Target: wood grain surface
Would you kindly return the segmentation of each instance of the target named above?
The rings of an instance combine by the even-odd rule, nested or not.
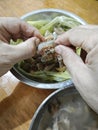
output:
[[[9,72],[8,73],[1,77],[0,80],[0,130],[28,130],[31,120],[36,110],[41,103],[49,94],[53,92],[53,90],[45,90],[34,88],[31,87],[22,83],[17,79]],[[20,17],[26,13],[30,12],[31,11],[46,8],[54,8],[61,9],[65,10],[70,11],[78,15],[84,19],[84,20],[90,24],[98,24],[98,1],[96,0],[0,0],[0,17],[5,17],[3,16],[10,17]]]

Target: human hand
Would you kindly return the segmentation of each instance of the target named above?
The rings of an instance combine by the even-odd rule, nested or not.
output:
[[[60,54],[63,58],[64,63],[66,66],[68,70],[71,75],[74,85],[75,83],[76,88],[80,93],[81,95],[91,108],[97,112],[98,114],[98,26],[92,25],[87,25],[85,26],[80,26],[72,29],[66,32],[60,36],[58,38],[55,42],[56,44],[60,44],[62,45],[58,45],[55,49],[56,52]],[[72,45],[76,47],[79,47],[85,50],[87,53],[85,61],[85,64],[83,61],[70,47]]]
[[[13,65],[21,60],[29,58],[33,56],[36,52],[36,48],[39,43],[39,42],[44,40],[43,35],[42,37],[38,30],[33,27],[32,27],[23,21],[20,20],[16,18],[6,18],[2,17],[4,18],[0,18],[0,68],[1,68],[0,72],[0,76],[1,76],[7,72],[9,70],[10,70]],[[10,39],[17,40],[19,38],[20,38],[24,40],[24,42],[18,45],[14,46],[13,45],[9,45]]]

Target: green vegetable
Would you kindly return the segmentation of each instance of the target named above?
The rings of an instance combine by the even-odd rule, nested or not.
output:
[[[57,72],[43,71],[38,71],[29,73],[23,70],[20,66],[19,64],[17,68],[22,74],[23,74],[29,78],[35,80],[35,81],[48,82],[59,82],[64,81],[71,78],[68,72],[67,71],[63,72]]]
[[[80,55],[81,52],[81,48],[77,47],[76,50],[77,55]]]
[[[64,26],[62,27],[66,29],[64,30],[67,30],[76,26],[80,25],[81,24],[74,19],[66,16],[59,16],[55,18],[47,24],[40,29],[41,34],[43,34],[44,35],[47,30],[51,32],[53,32],[54,28],[54,27],[59,26]]]
[[[16,45],[22,42],[24,41],[21,39],[17,39],[17,41],[13,41],[11,38],[10,43],[12,45]]]
[[[37,28],[38,29],[39,29],[43,26],[50,22],[50,20],[41,20],[37,21],[28,21],[26,22],[33,26]]]

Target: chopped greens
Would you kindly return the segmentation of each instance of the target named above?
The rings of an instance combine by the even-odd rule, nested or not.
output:
[[[17,69],[24,75],[31,79],[32,79],[36,81],[46,82],[44,83],[49,82],[47,83],[51,82],[50,83],[54,82],[58,82],[65,81],[65,77],[66,79],[66,80],[71,78],[68,72],[67,71],[63,72],[59,72],[45,71],[38,71],[29,73],[25,71],[18,65]]]
[[[47,30],[51,32],[55,31],[54,30],[54,27],[60,27],[64,29],[64,31],[68,31],[67,30],[79,25],[81,24],[74,19],[66,16],[58,16],[55,18],[47,24],[41,28],[40,29],[41,34],[43,34],[44,35]]]
[[[37,28],[38,29],[39,29],[43,26],[49,23],[49,20],[39,20],[37,21],[27,21],[27,23]]]

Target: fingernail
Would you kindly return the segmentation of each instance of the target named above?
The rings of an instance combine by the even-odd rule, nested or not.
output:
[[[61,54],[62,51],[60,46],[56,46],[55,49],[56,52],[60,54]]]
[[[33,38],[29,38],[37,45],[38,45],[40,41],[41,40],[35,37],[31,37]]]
[[[42,42],[46,40],[45,39],[42,35],[41,37],[41,40]]]
[[[35,43],[36,41],[36,45],[38,45],[40,43],[40,39],[36,38]]]
[[[56,44],[60,44],[58,40],[55,40],[54,44],[55,43]]]

